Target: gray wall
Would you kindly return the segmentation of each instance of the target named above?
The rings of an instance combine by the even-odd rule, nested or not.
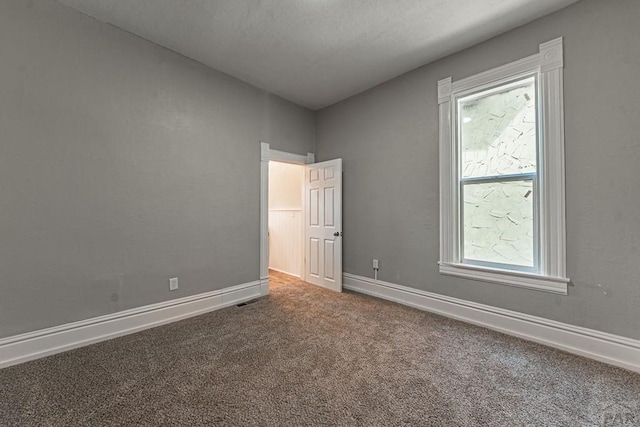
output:
[[[315,152],[315,114],[116,28],[93,20],[53,1],[1,0],[0,5],[0,267],[0,333],[2,337],[259,279],[259,140],[268,141],[277,149],[299,153]],[[168,277],[180,278],[180,290],[168,293]]]
[[[344,271],[372,277],[372,258],[380,258],[379,279],[420,289],[518,311],[634,338],[640,338],[638,311],[640,304],[640,81],[640,2],[636,0],[583,0],[563,10],[476,46],[414,71],[319,112],[317,132],[319,161],[342,156],[344,160]],[[539,43],[565,36],[565,87],[568,273],[572,281],[568,297],[443,276],[438,273],[439,242],[438,141],[437,81],[448,76],[459,79],[537,52]]]

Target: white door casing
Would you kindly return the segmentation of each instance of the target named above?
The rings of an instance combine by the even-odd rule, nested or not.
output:
[[[310,283],[328,288],[338,292],[342,292],[342,159],[335,159],[305,166],[305,280]]]

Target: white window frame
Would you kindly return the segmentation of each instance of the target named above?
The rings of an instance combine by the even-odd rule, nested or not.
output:
[[[566,295],[569,281],[566,275],[566,246],[564,142],[563,73],[563,39],[559,38],[539,45],[539,53],[511,63],[453,82],[451,77],[438,81],[439,124],[440,132],[440,250],[439,270],[442,274]],[[535,184],[537,191],[537,265],[535,271],[522,271],[516,268],[488,266],[463,262],[461,258],[461,221],[459,185],[460,181],[458,167],[459,163],[456,125],[456,99],[463,94],[483,90],[523,77],[535,75],[538,94],[538,127],[539,131],[537,177]]]

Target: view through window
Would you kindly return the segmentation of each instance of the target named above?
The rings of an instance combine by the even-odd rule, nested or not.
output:
[[[473,263],[504,264],[525,269],[535,268],[537,240],[536,232],[537,206],[536,200],[537,160],[537,133],[536,82],[533,76],[457,99],[457,112],[460,161],[459,173],[461,212],[461,249],[464,262]]]

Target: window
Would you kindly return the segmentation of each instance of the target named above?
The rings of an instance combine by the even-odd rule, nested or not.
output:
[[[563,107],[562,103],[563,65],[562,38],[540,45],[540,53],[506,65],[456,82],[448,78],[439,82],[438,93],[440,112],[440,157],[441,247],[440,272],[449,275],[564,294],[568,292],[565,265],[564,150]]]

